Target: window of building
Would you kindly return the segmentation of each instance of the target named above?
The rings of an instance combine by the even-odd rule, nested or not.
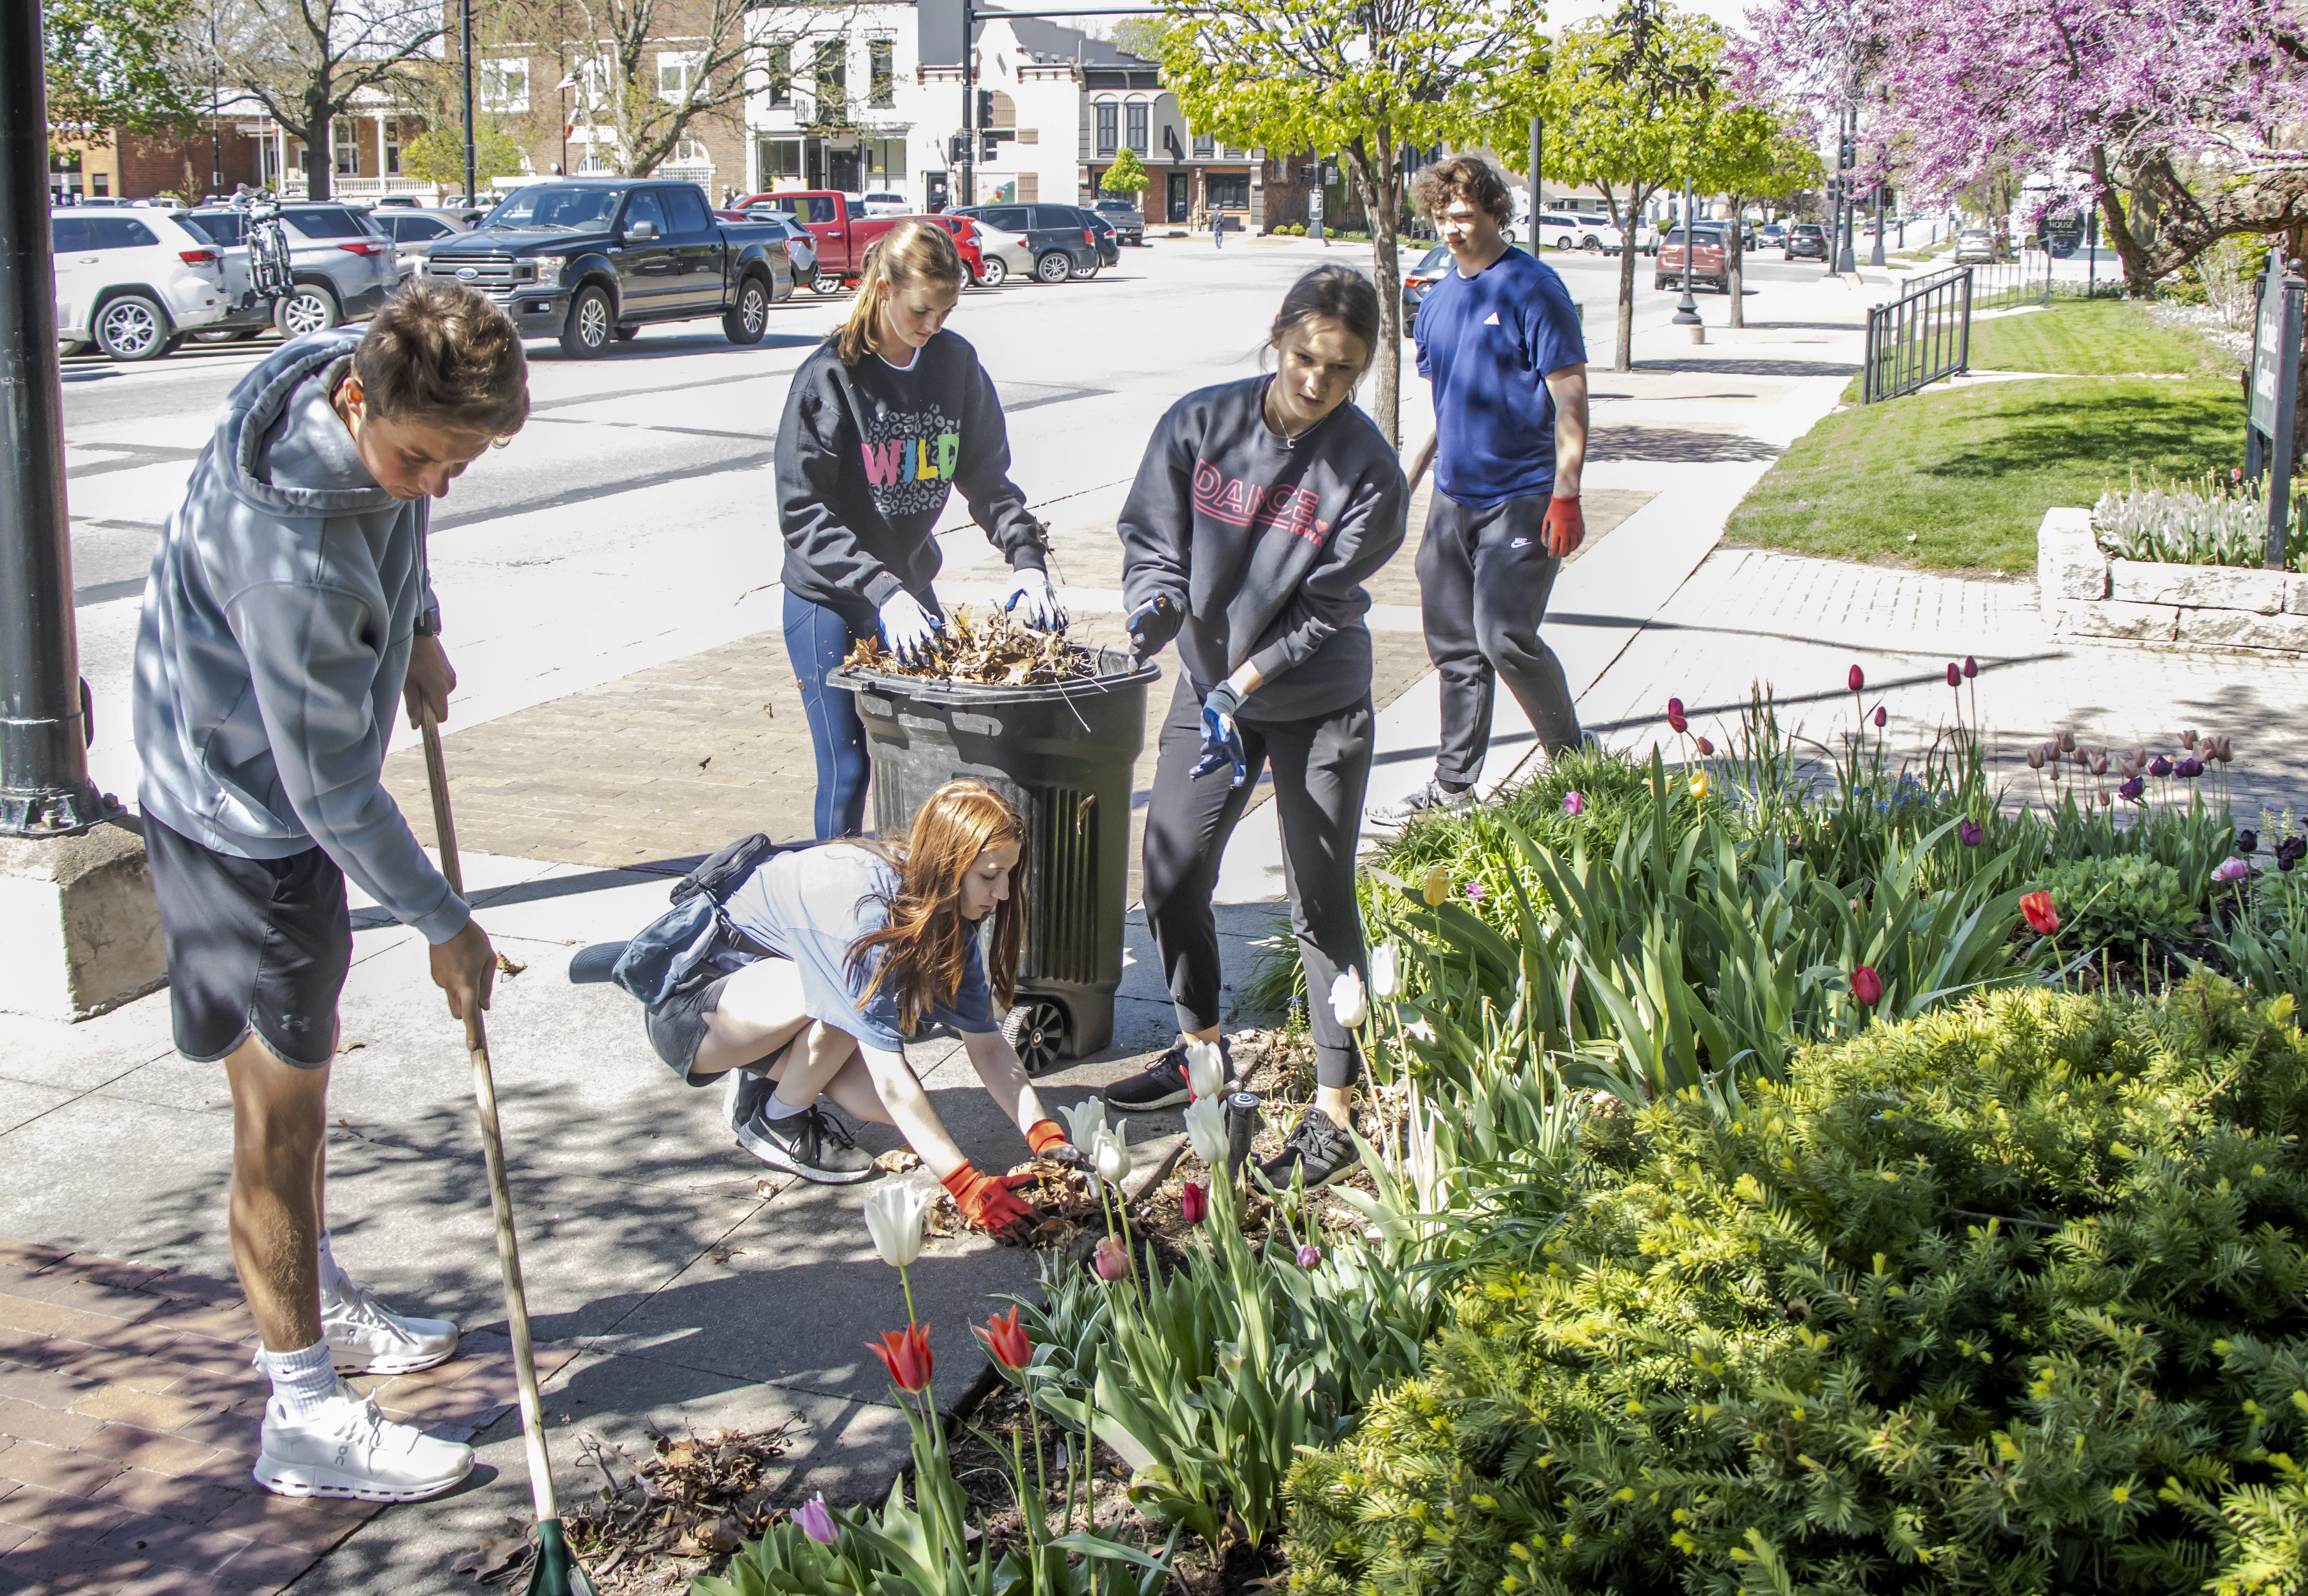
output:
[[[383,175],[396,177],[400,175],[400,141],[398,119],[389,118],[382,122]]]
[[[894,39],[876,39],[868,41],[871,105],[876,108],[891,108],[895,102]]]
[[[1207,177],[1207,204],[1213,209],[1247,209],[1250,202],[1249,177],[1247,174],[1213,174]]]
[[[845,112],[847,65],[845,40],[822,40],[815,47],[813,70],[819,119],[824,121]]]
[[[1133,102],[1125,107],[1127,147],[1141,156],[1150,151],[1149,119],[1150,108],[1144,102]]]
[[[340,177],[356,177],[359,175],[359,167],[357,125],[349,119],[337,119],[332,125],[332,139],[334,174]]]
[[[893,186],[903,184],[907,177],[907,142],[904,138],[861,139],[859,148],[868,175],[879,183]]]
[[[760,188],[768,189],[779,178],[799,178],[802,172],[802,141],[798,138],[771,138],[758,141],[757,148],[760,162]]]
[[[99,172],[90,174],[91,192],[92,197],[108,197],[109,193],[109,174]]]
[[[788,43],[773,46],[767,53],[770,104],[774,108],[787,108],[792,105],[792,46]]]
[[[710,166],[710,158],[702,142],[684,138],[676,141],[669,162],[678,166]]]
[[[1193,137],[1193,156],[1198,160],[1210,160],[1215,157],[1215,142],[1211,135],[1197,134]]]
[[[529,64],[524,58],[477,61],[476,87],[480,108],[490,113],[525,114],[529,108]]]
[[[1118,142],[1118,107],[1112,102],[1100,102],[1094,107],[1095,138],[1094,142],[1095,153],[1101,158],[1111,157],[1116,152]]]
[[[659,96],[664,101],[677,104],[685,103],[694,98],[699,90],[698,73],[701,58],[693,52],[660,52],[658,56]]]

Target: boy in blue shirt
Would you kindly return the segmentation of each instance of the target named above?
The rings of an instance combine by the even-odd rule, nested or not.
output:
[[[1431,461],[1436,484],[1417,560],[1427,651],[1441,680],[1441,730],[1435,774],[1422,790],[1373,817],[1386,824],[1469,802],[1487,750],[1495,679],[1503,677],[1551,756],[1580,746],[1579,720],[1561,663],[1537,634],[1555,575],[1584,538],[1579,491],[1589,430],[1585,355],[1577,310],[1555,272],[1504,242],[1512,202],[1498,172],[1478,159],[1462,156],[1424,168],[1413,184],[1417,206],[1434,220],[1456,266],[1428,293],[1414,324],[1418,371],[1431,381],[1437,427],[1408,475],[1413,488]]]

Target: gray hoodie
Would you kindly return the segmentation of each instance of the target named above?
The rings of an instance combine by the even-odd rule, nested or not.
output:
[[[374,480],[329,400],[360,337],[332,331],[287,343],[238,383],[194,469],[183,505],[168,522],[148,583],[136,646],[133,727],[143,769],[138,798],[145,813],[211,850],[248,858],[281,858],[318,844],[371,897],[435,945],[458,934],[470,916],[425,854],[380,778],[419,616],[434,608],[424,556],[428,501],[395,501]]]

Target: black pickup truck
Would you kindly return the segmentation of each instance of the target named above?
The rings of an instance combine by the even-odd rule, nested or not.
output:
[[[555,336],[572,358],[593,358],[649,324],[719,316],[729,341],[750,346],[762,337],[770,307],[792,295],[796,279],[781,230],[775,224],[726,221],[716,218],[702,190],[692,183],[613,177],[546,181],[514,191],[495,206],[474,230],[436,243],[426,263],[427,276],[472,286],[503,305],[524,336]]]

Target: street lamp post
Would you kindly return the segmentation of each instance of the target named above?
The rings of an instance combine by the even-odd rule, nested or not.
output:
[[[1693,257],[1695,251],[1695,231],[1692,221],[1692,193],[1691,177],[1686,174],[1683,192],[1680,222],[1683,242],[1682,292],[1672,324],[1689,326],[1702,325],[1692,288]]]
[[[471,0],[461,0],[464,145],[465,199],[468,205],[477,203],[477,166],[472,42],[472,15]]]
[[[1887,264],[1884,235],[1884,185],[1879,181],[1875,186],[1873,195],[1874,241],[1871,252],[1869,264],[1882,268]]]
[[[92,786],[85,767],[88,723],[78,666],[70,554],[47,187],[48,143],[40,4],[0,5],[0,455],[13,463],[0,478],[0,836],[49,837],[76,833],[118,812]]]
[[[1838,273],[1856,273],[1856,264],[1852,235],[1856,206],[1850,173],[1856,164],[1856,103],[1846,108],[1841,132],[1842,141],[1839,157],[1840,186],[1839,191],[1840,211],[1837,239],[1833,241],[1837,249],[1836,270]]]

